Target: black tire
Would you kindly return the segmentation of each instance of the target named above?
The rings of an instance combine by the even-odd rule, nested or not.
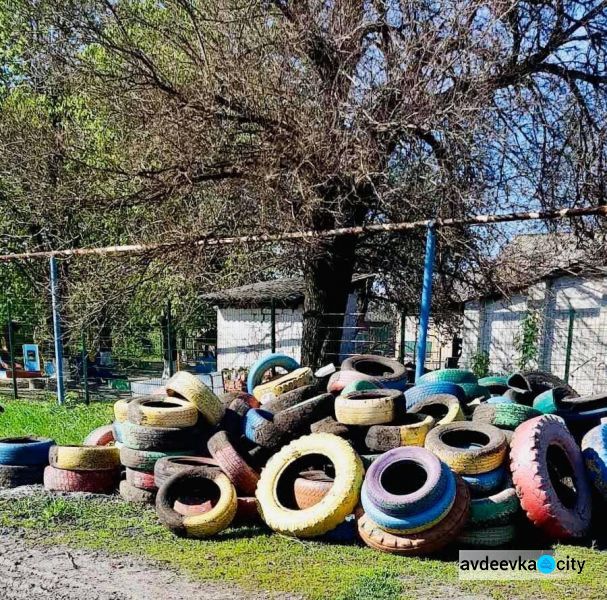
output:
[[[373,355],[359,354],[348,358],[342,362],[341,369],[348,371],[355,371],[372,377],[383,385],[390,388],[404,390],[408,380],[407,370],[404,365],[393,359],[385,357]]]
[[[330,416],[315,422],[310,425],[310,429],[311,433],[329,433],[349,440],[350,434],[348,426],[340,423]]]
[[[157,490],[146,490],[135,487],[125,480],[122,480],[119,485],[119,492],[122,499],[130,503],[145,504],[153,504],[155,501]]]
[[[8,465],[0,465],[0,488],[11,488],[26,485],[42,484],[45,465],[22,466]]]
[[[400,427],[396,426],[385,426],[377,425],[370,427],[365,438],[365,444],[367,448],[373,452],[386,452],[401,446],[401,442]]]
[[[292,435],[298,435],[310,432],[310,424],[322,418],[329,416],[333,413],[335,400],[332,394],[325,393],[311,398],[282,411],[276,414],[274,418],[274,425]]]
[[[575,397],[579,396],[575,389],[558,377],[551,373],[539,370],[532,370],[513,374],[508,381],[510,388],[504,395],[513,399],[519,403],[531,406],[536,396],[545,391],[556,388],[564,388],[568,397]],[[524,391],[522,384],[524,380],[527,384],[530,391]],[[516,388],[516,384],[520,377],[520,384],[519,386],[520,390]]]
[[[318,394],[318,386],[314,384],[310,385],[305,385],[285,393],[281,394],[274,399],[263,404],[262,408],[275,414],[285,410],[313,397]]]
[[[141,426],[128,422],[124,422],[121,428],[123,443],[128,447],[133,449],[165,451],[190,451],[200,446],[201,438],[201,431],[199,427],[176,428],[154,427]]]
[[[214,459],[201,457],[187,456],[170,456],[159,459],[154,466],[154,475],[156,487],[159,488],[169,479],[174,475],[185,470],[193,468],[202,467],[219,469],[219,466]]]

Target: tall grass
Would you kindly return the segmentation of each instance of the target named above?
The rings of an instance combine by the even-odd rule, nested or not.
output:
[[[60,406],[55,402],[30,400],[13,400],[0,396],[0,403],[4,408],[4,412],[0,414],[0,437],[9,437],[29,435],[53,438],[58,444],[81,444],[88,433],[97,427],[108,424],[113,420],[112,404],[95,402],[87,406],[83,404],[75,404]]]

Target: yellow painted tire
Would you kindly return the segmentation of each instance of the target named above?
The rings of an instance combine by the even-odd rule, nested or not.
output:
[[[219,398],[205,385],[196,377],[190,373],[185,371],[179,371],[168,380],[165,387],[169,396],[179,396],[193,403],[203,417],[209,424],[214,425],[218,424],[224,414],[225,408]]]
[[[197,538],[208,538],[226,529],[232,522],[236,514],[238,502],[236,489],[225,474],[215,468],[195,467],[177,473],[163,484],[156,497],[156,510],[160,521],[176,534],[184,537]],[[183,493],[188,493],[189,486],[196,485],[205,480],[214,483],[219,489],[219,498],[213,507],[207,512],[201,514],[186,516],[177,513],[173,507],[175,501]]]
[[[338,422],[348,425],[379,425],[392,422],[395,417],[395,402],[403,394],[397,390],[381,389],[373,390],[355,391],[339,397],[335,399],[335,414]]]
[[[177,428],[194,426],[197,422],[199,413],[195,405],[189,401],[174,397],[172,398],[166,398],[159,396],[147,396],[135,399],[128,404],[128,420],[133,423],[153,427],[175,427]]]
[[[428,414],[434,418],[437,426],[459,421],[465,421],[465,417],[458,399],[454,396],[450,394],[435,394],[425,398],[416,404],[407,411],[410,413],[416,413]]]
[[[363,466],[360,458],[347,441],[332,434],[318,433],[299,438],[283,448],[269,460],[262,472],[256,492],[260,515],[270,528],[285,535],[306,538],[320,536],[335,528],[351,514],[358,503],[363,477]],[[281,503],[278,497],[278,485],[287,468],[293,471],[295,460],[311,455],[322,455],[333,463],[335,474],[333,486],[317,504],[302,510],[288,508]]]
[[[117,469],[120,468],[120,453],[118,448],[114,446],[51,446],[49,453],[49,463],[52,467],[65,470],[85,471]]]
[[[312,383],[313,379],[313,373],[311,369],[307,367],[301,367],[269,382],[256,386],[253,390],[253,395],[257,400],[266,402],[274,399],[282,394]]]
[[[128,407],[129,402],[121,399],[115,402],[113,409],[114,409],[115,422],[116,421],[121,423],[127,421]]]
[[[503,431],[492,425],[469,422],[454,422],[449,424],[437,426],[428,433],[425,443],[425,447],[432,452],[452,469],[456,473],[466,475],[472,475],[489,472],[501,466],[509,448]]]
[[[401,446],[416,446],[423,447],[428,433],[435,425],[435,419],[428,415],[425,415],[423,422],[404,425],[400,425],[400,430]]]

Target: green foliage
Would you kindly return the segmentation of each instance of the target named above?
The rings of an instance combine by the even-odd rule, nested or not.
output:
[[[541,317],[539,311],[535,310],[529,310],[520,325],[520,329],[514,339],[514,348],[518,351],[517,366],[521,371],[531,367],[537,360],[539,353],[539,341],[541,322]]]
[[[478,378],[486,377],[489,373],[490,358],[488,352],[480,351],[471,356],[471,369]]]

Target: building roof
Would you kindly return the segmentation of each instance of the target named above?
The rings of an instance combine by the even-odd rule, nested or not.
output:
[[[532,234],[518,235],[503,249],[494,262],[491,278],[494,284],[493,288],[485,294],[476,297],[496,297],[522,290],[543,280],[570,275],[593,277],[607,276],[607,241],[602,237],[591,240],[565,233],[550,233],[548,234]]]
[[[277,305],[294,307],[303,303],[305,294],[305,284],[303,278],[289,278],[264,281],[209,293],[203,295],[201,299],[219,306],[249,307],[268,306],[273,300]],[[352,276],[352,284],[353,288],[359,287],[367,281],[373,278],[374,274],[361,274]]]

